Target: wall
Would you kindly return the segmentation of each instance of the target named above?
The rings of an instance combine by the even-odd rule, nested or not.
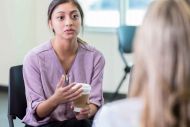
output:
[[[35,8],[35,4],[33,1],[29,0],[24,0],[24,2],[21,0],[4,0],[6,1],[1,1],[0,8],[0,13],[1,17],[0,24],[0,46],[0,84],[3,85],[7,85],[8,83],[9,68],[14,65],[21,64],[22,62],[23,57],[30,48],[34,46],[35,36],[34,31],[35,27],[34,19],[36,19],[32,16],[35,16],[35,11],[34,6]]]
[[[0,39],[1,44],[0,51],[0,84],[4,85],[8,85],[8,71],[10,66],[14,65],[21,64],[24,56],[28,50],[52,37],[52,34],[47,25],[47,8],[50,0],[34,0],[36,1],[26,0],[24,2],[21,0],[6,0],[5,2],[0,4],[0,14],[4,16],[4,20],[0,21],[0,34],[3,35]],[[84,30],[84,34],[80,36],[90,44],[94,46],[98,49],[103,53],[106,60],[105,72],[104,76],[103,87],[104,91],[109,92],[113,92],[116,88],[124,73],[123,68],[124,70],[124,65],[119,55],[118,50],[118,46],[117,37],[115,32],[92,32]],[[123,85],[120,92],[125,94],[127,91],[127,80]],[[130,62],[132,58],[130,54],[126,57]]]

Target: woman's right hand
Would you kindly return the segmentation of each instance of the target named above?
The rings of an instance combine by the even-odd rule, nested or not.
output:
[[[64,103],[72,101],[76,99],[81,96],[82,92],[82,89],[79,89],[83,86],[79,85],[75,87],[72,87],[77,83],[72,83],[68,85],[66,85],[64,84],[65,80],[65,78],[66,77],[62,76],[56,87],[56,89],[52,97],[55,99],[55,103],[58,105],[62,103]]]
[[[66,85],[64,83],[65,79],[64,76],[62,76],[56,87],[54,94],[49,98],[46,100],[41,102],[37,107],[36,112],[37,116],[41,119],[44,118],[50,114],[59,104],[68,102],[72,101],[81,96],[82,91],[81,86],[72,87],[76,84],[74,83],[70,83],[72,84]]]

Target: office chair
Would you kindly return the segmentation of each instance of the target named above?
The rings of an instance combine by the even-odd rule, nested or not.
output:
[[[128,73],[130,72],[131,68],[128,64],[124,56],[124,53],[132,53],[133,39],[135,34],[136,28],[136,26],[128,26],[122,25],[124,26],[120,26],[117,30],[118,39],[119,45],[119,52],[123,62],[124,62],[125,66],[124,71],[125,72],[122,78],[113,95],[110,100],[111,101],[113,101],[118,94],[118,92],[121,86],[125,80]],[[131,79],[130,80],[131,82]]]
[[[16,119],[16,117],[22,120],[26,113],[26,108],[27,106],[25,94],[25,89],[22,70],[22,65],[17,65],[19,66],[14,66],[10,68],[9,76],[9,80],[8,97],[8,115],[9,125],[10,127],[14,127],[14,121],[12,120]]]

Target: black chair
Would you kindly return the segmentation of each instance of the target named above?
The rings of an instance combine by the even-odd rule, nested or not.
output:
[[[118,39],[119,43],[119,52],[122,59],[125,65],[124,72],[125,72],[123,77],[122,78],[113,95],[110,100],[111,101],[113,101],[118,94],[118,92],[120,88],[125,80],[128,73],[130,73],[131,67],[132,66],[129,66],[124,56],[124,54],[128,53],[132,53],[133,42],[134,34],[135,36],[136,26],[128,26],[122,25],[124,26],[120,26],[117,30]]]
[[[13,120],[17,118],[21,119],[25,116],[26,112],[27,102],[26,104],[25,89],[22,70],[22,65],[17,65],[19,66],[14,66],[10,68],[9,79],[8,97],[8,115],[9,125],[10,127],[14,127],[14,122]]]

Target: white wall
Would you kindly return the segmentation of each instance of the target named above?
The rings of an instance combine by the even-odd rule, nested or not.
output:
[[[48,39],[51,38],[52,34],[47,25],[47,11],[48,5],[50,0],[24,0],[25,2],[22,0],[7,0],[0,4],[0,14],[3,20],[0,20],[0,35],[4,35],[0,37],[0,45],[1,43],[0,50],[0,84],[4,85],[8,85],[8,71],[10,66],[14,65],[21,64],[24,56],[28,50]],[[105,72],[104,76],[103,89],[108,92],[113,92],[116,88],[124,73],[123,69],[124,65],[119,55],[118,50],[118,45],[116,33],[112,32],[109,33],[84,31],[84,35],[79,35],[90,44],[94,46],[98,49],[103,53],[106,60]],[[122,93],[127,93],[127,82],[125,82],[122,87],[120,91]],[[128,61],[132,59],[131,55],[127,57]]]
[[[1,15],[0,24],[0,53],[0,84],[5,85],[9,84],[8,83],[9,67],[13,65],[21,64],[24,54],[35,44],[33,44],[35,39],[34,28],[35,30],[34,16],[33,18],[31,17],[35,15],[35,11],[34,7],[35,3],[33,1],[29,0],[18,0],[3,0],[5,1],[1,1],[0,8],[0,17]]]

